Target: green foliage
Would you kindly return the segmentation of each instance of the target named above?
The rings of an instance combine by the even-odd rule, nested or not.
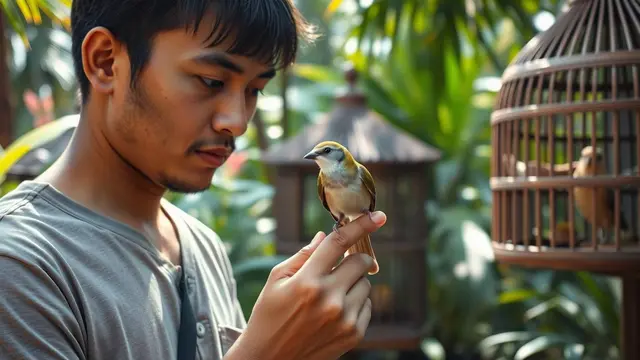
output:
[[[7,19],[10,25],[26,45],[31,45],[27,35],[27,28],[29,24],[39,25],[43,22],[43,18],[47,18],[69,29],[70,23],[70,11],[72,0],[1,0],[0,4],[3,14]]]
[[[617,279],[580,272],[575,273],[565,272],[518,270],[505,270],[504,290],[500,296],[500,306],[495,314],[521,314],[520,324],[514,321],[510,326],[504,326],[505,330],[488,337],[479,343],[479,348],[486,358],[533,359],[541,358],[548,359],[618,359],[620,355],[618,346],[619,340],[620,283]]]
[[[11,78],[11,88],[14,99],[14,136],[20,136],[33,128],[33,116],[26,107],[23,101],[24,91],[31,90],[42,97],[49,92],[53,98],[55,115],[57,117],[75,112],[76,100],[76,82],[71,53],[71,35],[62,27],[54,24],[46,17],[40,25],[29,24],[25,29],[25,35],[29,40],[31,47],[26,46],[20,39],[21,34],[13,30],[8,31],[8,36],[12,58],[8,65]]]
[[[387,47],[390,53],[396,53],[398,48],[405,50],[410,49],[409,60],[430,74],[431,87],[443,88],[451,84],[456,84],[456,77],[444,70],[451,65],[450,55],[458,66],[464,66],[465,59],[470,55],[481,56],[489,61],[491,66],[498,71],[503,70],[510,58],[504,59],[501,49],[496,46],[496,40],[505,34],[505,18],[517,24],[516,36],[509,45],[509,54],[514,55],[518,49],[536,33],[532,16],[542,9],[557,7],[558,1],[504,0],[373,0],[364,5],[359,1],[359,9],[345,39],[345,44],[355,40],[359,55],[359,60],[364,66],[388,59]],[[434,92],[429,94],[434,101],[439,102],[440,92]],[[330,10],[337,9],[337,4],[345,1],[334,1]]]

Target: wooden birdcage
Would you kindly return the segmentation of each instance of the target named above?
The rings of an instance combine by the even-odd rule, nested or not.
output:
[[[495,110],[491,117],[492,133],[493,246],[498,261],[520,265],[568,270],[584,270],[620,276],[624,279],[623,348],[625,359],[640,359],[640,343],[636,339],[640,317],[635,309],[638,303],[640,256],[637,233],[640,222],[639,171],[640,143],[640,0],[575,0],[568,2],[552,27],[532,39],[517,56],[503,74],[503,82]]]
[[[297,135],[273,147],[262,157],[275,171],[275,193],[273,207],[277,224],[276,241],[278,253],[288,255],[295,253],[309,242],[318,230],[331,233],[334,222],[319,200],[316,183],[319,169],[313,161],[306,160],[302,157],[320,141],[333,140],[345,145],[357,160],[368,168],[375,180],[377,192],[376,210],[384,210],[388,218],[386,225],[370,236],[380,265],[380,272],[371,277],[373,314],[369,329],[360,348],[399,349],[418,348],[421,337],[420,330],[426,316],[426,237],[427,233],[424,209],[427,194],[424,179],[430,164],[439,159],[441,153],[412,136],[393,127],[380,116],[367,108],[365,96],[357,91],[355,85],[357,73],[349,70],[345,75],[350,87],[347,92],[337,97],[335,108],[318,122],[305,128]]]

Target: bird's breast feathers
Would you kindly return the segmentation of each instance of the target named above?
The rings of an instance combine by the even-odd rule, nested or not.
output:
[[[343,187],[325,187],[325,193],[327,204],[333,213],[343,213],[352,220],[360,216],[363,209],[368,209],[371,202],[371,198],[368,192],[364,188],[362,183],[359,180],[351,184]]]

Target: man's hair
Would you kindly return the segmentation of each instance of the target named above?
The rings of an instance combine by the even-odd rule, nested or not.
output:
[[[207,46],[216,46],[227,40],[232,40],[227,52],[234,54],[248,56],[278,68],[283,68],[293,63],[297,55],[299,39],[312,40],[314,36],[314,28],[308,24],[293,4],[293,0],[103,0],[73,0],[71,16],[72,36],[72,51],[76,75],[79,82],[83,104],[88,100],[90,84],[83,70],[81,49],[84,38],[91,29],[97,27],[105,27],[121,42],[126,46],[131,63],[131,87],[135,88],[137,77],[148,61],[151,53],[151,42],[155,35],[163,31],[173,30],[182,27],[186,30],[197,31],[205,15],[212,14],[215,18]]]

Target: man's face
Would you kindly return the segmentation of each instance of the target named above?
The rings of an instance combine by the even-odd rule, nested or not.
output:
[[[257,96],[274,74],[271,67],[251,58],[230,55],[224,52],[227,44],[214,48],[207,48],[205,41],[209,33],[191,34],[179,29],[158,34],[152,43],[150,59],[138,76],[136,89],[131,91],[130,84],[129,58],[125,50],[114,56],[112,90],[105,109],[107,113],[103,131],[113,149],[127,162],[152,181],[173,191],[182,192],[198,192],[208,188],[215,169],[222,165],[234,147],[234,138],[243,134],[256,110]]]

